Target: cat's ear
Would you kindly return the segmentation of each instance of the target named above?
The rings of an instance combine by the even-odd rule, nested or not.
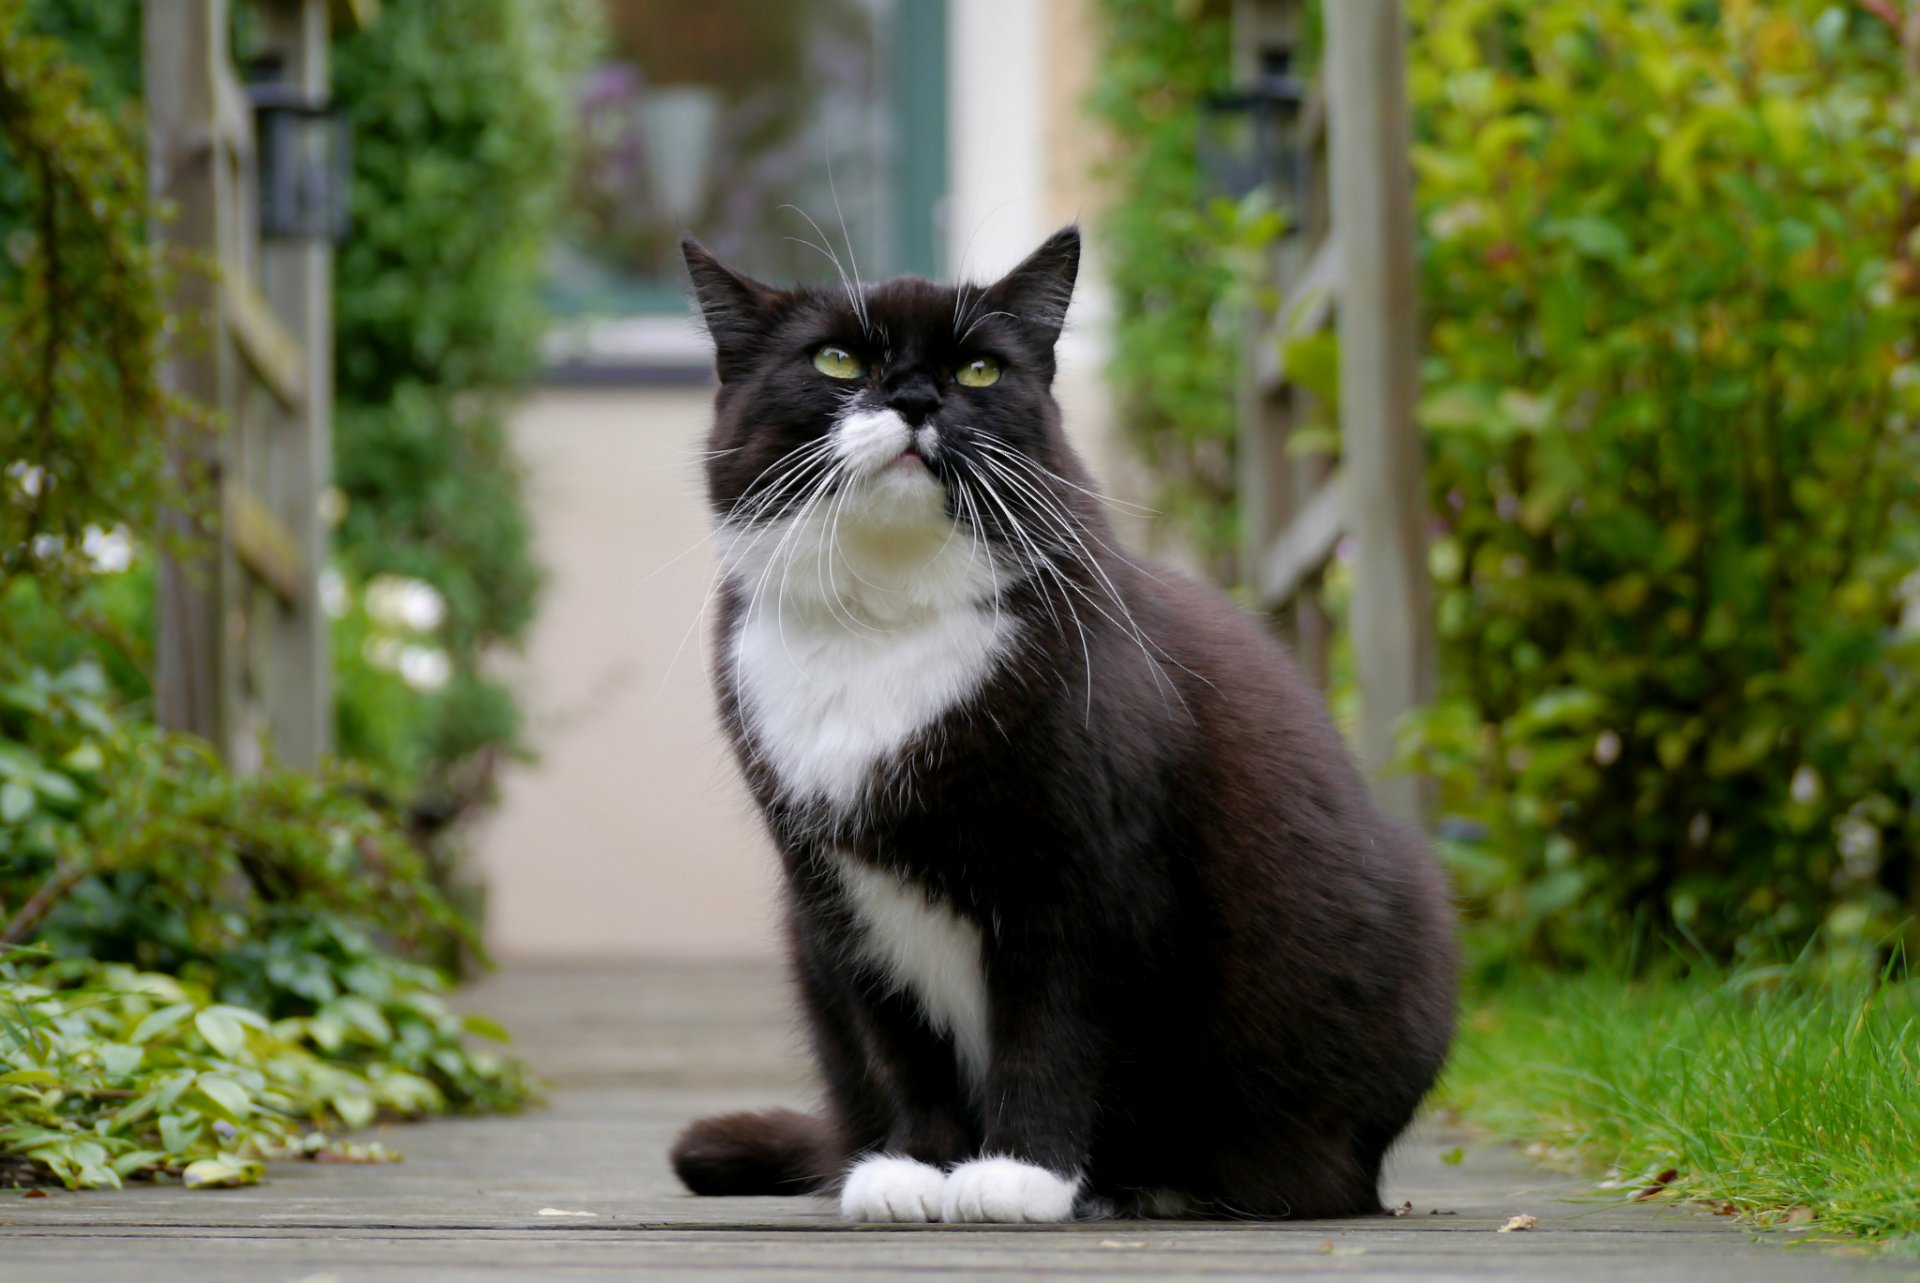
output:
[[[995,307],[1019,317],[1050,346],[1056,341],[1066,319],[1079,266],[1082,239],[1077,225],[1069,225],[1056,233],[987,291],[986,296]]]
[[[680,246],[693,286],[694,295],[715,348],[717,373],[723,383],[737,377],[747,369],[779,307],[779,292],[725,266],[690,235],[682,235]]]

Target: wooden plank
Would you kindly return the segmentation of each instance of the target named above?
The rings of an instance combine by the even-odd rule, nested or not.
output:
[[[1286,383],[1284,346],[1324,329],[1332,319],[1337,296],[1338,254],[1337,238],[1329,233],[1312,251],[1307,266],[1275,314],[1272,325],[1262,337],[1256,352],[1255,377],[1264,395],[1275,395]]]
[[[255,141],[252,108],[245,89],[225,57],[213,59],[211,71],[213,91],[215,133],[230,150],[232,157],[239,162],[250,164],[255,152]]]
[[[299,608],[306,599],[307,566],[300,542],[261,500],[238,481],[229,481],[223,488],[224,531],[243,566],[289,608]]]
[[[1400,717],[1431,696],[1433,649],[1426,556],[1423,450],[1415,420],[1417,338],[1410,123],[1405,89],[1403,16],[1398,0],[1342,0],[1325,8],[1333,215],[1339,229],[1341,415],[1354,578],[1350,628],[1362,704],[1360,747],[1383,807],[1404,820],[1417,821],[1425,810],[1427,789],[1414,777],[1387,773]]]
[[[251,370],[286,409],[301,411],[306,401],[308,373],[302,342],[283,327],[271,307],[251,282],[231,272],[231,264],[221,283],[221,296],[226,318],[240,353]]]
[[[1335,550],[1345,525],[1340,478],[1337,473],[1321,485],[1300,509],[1266,554],[1258,583],[1258,599],[1263,609],[1276,610],[1288,604],[1306,581],[1326,564]]]

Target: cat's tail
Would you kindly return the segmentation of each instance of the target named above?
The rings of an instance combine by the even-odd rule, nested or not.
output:
[[[783,1108],[719,1115],[697,1120],[684,1129],[670,1151],[675,1172],[690,1191],[700,1195],[791,1195],[818,1191],[832,1184],[845,1157],[845,1147],[833,1126],[824,1119]]]

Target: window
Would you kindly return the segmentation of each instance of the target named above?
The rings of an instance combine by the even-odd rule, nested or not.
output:
[[[566,229],[550,256],[550,304],[564,320],[553,346],[561,367],[600,368],[705,365],[705,353],[688,328],[677,239],[688,230],[726,261],[770,282],[835,279],[828,248],[846,261],[848,242],[866,278],[901,272],[935,275],[940,268],[938,222],[946,174],[945,0],[606,0],[611,38],[608,55],[578,89],[583,142],[571,189]]]

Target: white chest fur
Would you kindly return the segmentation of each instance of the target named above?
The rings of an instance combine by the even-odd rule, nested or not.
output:
[[[978,690],[999,655],[1001,636],[991,611],[967,607],[880,631],[853,630],[840,621],[757,612],[745,619],[734,637],[733,662],[744,718],[758,755],[770,765],[783,794],[795,802],[823,798],[838,810],[856,807],[879,770],[916,735]]]
[[[976,1089],[984,1082],[989,1051],[988,1010],[978,927],[949,908],[930,901],[919,888],[842,852],[832,858],[853,912],[863,931],[861,948],[867,960],[886,974],[897,988],[910,992],[918,1001],[930,1025],[951,1037],[963,1076]]]

